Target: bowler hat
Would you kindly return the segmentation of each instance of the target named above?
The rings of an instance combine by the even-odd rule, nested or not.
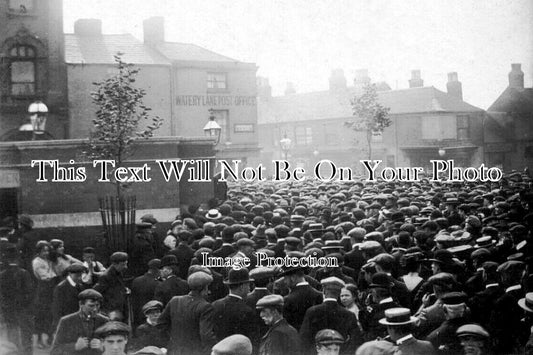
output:
[[[381,288],[388,289],[392,287],[394,285],[392,281],[390,276],[386,273],[382,272],[378,272],[373,275],[372,274],[371,283],[368,288]]]
[[[253,282],[254,280],[249,277],[249,273],[248,269],[244,268],[240,268],[242,269],[230,269],[228,276],[228,279],[224,281],[224,284],[231,285],[236,285],[244,283]]]

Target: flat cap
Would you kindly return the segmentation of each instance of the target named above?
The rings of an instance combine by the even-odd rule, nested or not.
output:
[[[259,267],[252,269],[249,273],[250,278],[257,280],[266,279],[274,276],[274,271],[272,268],[266,267]]]
[[[467,295],[463,292],[450,292],[445,294],[441,297],[441,301],[446,305],[458,305],[466,302],[467,298]]]
[[[153,225],[158,223],[157,219],[151,214],[148,214],[144,215],[140,218],[142,222],[144,222],[149,223]]]
[[[252,355],[252,345],[250,339],[243,335],[239,334],[235,334],[225,338],[220,341],[212,347],[212,355]]]
[[[148,267],[152,269],[155,268],[160,268],[161,262],[161,260],[159,259],[151,259],[148,263]]]
[[[345,282],[340,279],[336,277],[332,276],[332,277],[325,278],[321,280],[321,284],[323,288],[329,287],[332,288],[336,288],[341,289],[345,286]]]
[[[70,265],[66,268],[66,272],[71,273],[82,273],[87,271],[87,269],[83,264],[79,263],[75,263]]]
[[[124,252],[116,252],[111,255],[110,260],[113,263],[117,263],[121,262],[128,261],[128,254]]]
[[[323,329],[319,331],[318,331],[315,336],[315,343],[324,345],[337,344],[342,344],[345,342],[344,338],[338,331],[331,329]]]
[[[198,289],[203,288],[208,285],[212,283],[213,279],[212,276],[202,271],[198,271],[193,273],[187,278],[187,282],[190,288],[193,289]]]
[[[270,307],[281,307],[284,305],[284,301],[283,296],[275,294],[271,294],[273,295],[268,295],[261,298],[261,299],[257,301],[256,308],[259,309]]]
[[[483,338],[489,338],[490,336],[489,334],[484,328],[477,324],[465,324],[457,329],[456,333],[458,337],[469,336],[475,336]]]
[[[162,310],[163,308],[163,304],[159,301],[156,300],[152,300],[148,302],[142,307],[142,313],[145,314],[149,311],[152,310]]]
[[[500,273],[508,273],[521,272],[525,269],[525,265],[523,262],[515,260],[511,260],[503,263],[498,267],[497,272]]]
[[[121,335],[128,336],[131,330],[129,326],[124,323],[116,321],[110,321],[105,324],[97,329],[96,328],[95,334],[97,337],[102,338],[113,335]]]
[[[254,241],[250,239],[245,237],[238,240],[236,244],[238,248],[239,247],[248,246],[252,247],[255,245]]]
[[[370,240],[362,243],[361,243],[359,247],[361,251],[367,251],[374,250],[378,249],[382,247],[380,243],[376,241]]]
[[[103,298],[102,294],[97,291],[93,289],[87,289],[83,291],[81,291],[78,295],[78,300],[82,301],[87,299],[101,301],[103,300]]]

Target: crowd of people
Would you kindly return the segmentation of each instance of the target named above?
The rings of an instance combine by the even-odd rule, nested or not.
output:
[[[97,260],[95,248],[86,246],[78,259],[66,253],[62,239],[32,241],[33,221],[27,216],[2,221],[1,236],[0,318],[8,334],[3,350],[13,345],[13,354],[31,354],[34,347],[48,348],[51,354],[269,354],[469,354],[533,354],[533,239],[533,182],[527,172],[506,174],[499,183],[370,182],[322,183],[312,181],[281,183],[231,184],[224,201],[213,202],[205,209],[193,205],[174,219],[165,235],[157,232],[159,223],[153,215],[142,216],[129,251],[113,251],[107,261]],[[269,267],[257,262],[259,254],[274,258],[329,258],[334,264],[314,268],[296,264]],[[245,267],[205,264],[206,256],[226,261],[249,260]]]

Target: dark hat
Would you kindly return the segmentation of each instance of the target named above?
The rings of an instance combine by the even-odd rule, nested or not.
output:
[[[429,277],[428,282],[431,285],[439,285],[444,286],[452,288],[455,284],[456,286],[456,281],[453,275],[449,273],[443,272],[441,272],[436,274]]]
[[[237,240],[236,244],[238,248],[245,246],[255,247],[253,246],[255,245],[254,241],[246,237],[244,237]]]
[[[431,260],[430,258],[429,261],[439,263],[446,265],[453,265],[455,264],[453,260],[453,254],[449,251],[445,249],[440,249],[435,251],[434,256]]]
[[[70,265],[66,268],[66,272],[71,273],[82,273],[87,271],[87,269],[83,264],[79,263],[75,263]]]
[[[97,291],[93,289],[87,289],[83,291],[81,291],[78,295],[78,300],[83,301],[88,299],[92,300],[101,301],[103,300],[103,298],[102,294]]]
[[[248,269],[244,268],[240,268],[242,269],[230,269],[228,276],[228,278],[224,283],[224,284],[231,285],[236,285],[244,283],[253,282],[254,280],[249,277],[249,273]]]
[[[523,298],[518,301],[518,305],[526,311],[530,313],[533,313],[533,292],[529,292],[531,293],[527,293],[524,298]]]
[[[484,328],[477,324],[465,324],[457,329],[456,333],[458,337],[471,336],[488,339],[490,336],[489,334]]]
[[[110,260],[113,263],[117,263],[121,262],[128,261],[128,254],[124,252],[116,252],[111,255]]]
[[[148,302],[142,307],[142,313],[145,314],[149,311],[152,310],[160,310],[160,312],[163,308],[163,304],[159,301],[155,300],[152,300]]]
[[[284,299],[281,295],[273,294],[272,295],[268,295],[263,297],[259,300],[257,301],[256,308],[259,309],[271,307],[283,307],[284,303]]]
[[[463,292],[451,292],[444,294],[441,298],[442,303],[446,305],[458,305],[466,302],[467,298],[467,295]]]
[[[409,308],[391,308],[384,311],[385,318],[380,319],[379,322],[380,324],[392,326],[406,325],[407,324],[413,323],[418,319],[410,315],[412,314]]]
[[[301,240],[299,238],[290,236],[285,238],[285,243],[296,247],[300,244]]]
[[[500,273],[512,273],[521,272],[525,269],[525,265],[523,262],[515,260],[510,260],[512,261],[507,261],[503,263],[498,267],[497,272]]]
[[[484,258],[490,257],[491,254],[489,250],[485,248],[479,248],[471,253],[471,259]]]
[[[145,215],[144,215],[140,218],[142,222],[144,222],[148,223],[152,225],[154,225],[158,223],[157,219],[151,214],[147,214]]]
[[[343,344],[345,341],[344,337],[337,331],[336,330],[328,329],[323,329],[319,331],[318,331],[315,336],[315,343],[318,344],[326,345],[337,344]]]
[[[390,270],[393,266],[395,261],[395,259],[391,254],[385,253],[381,253],[376,256],[370,260],[368,261],[371,261],[378,265],[385,268],[386,270]]]
[[[159,259],[152,259],[147,263],[148,268],[153,269],[159,269],[161,264],[161,260]]]
[[[249,338],[243,335],[239,334],[234,334],[223,339],[216,344],[212,348],[212,355],[252,355],[252,344]]]
[[[82,252],[82,253],[93,254],[95,253],[95,249],[92,247],[85,247]]]
[[[187,281],[188,284],[191,289],[202,289],[213,282],[213,277],[207,273],[203,271],[196,271],[198,272],[194,272],[188,276]]]
[[[378,272],[373,275],[372,274],[371,283],[368,288],[379,288],[390,289],[394,284],[391,279],[391,277],[386,273],[382,272]]]
[[[129,326],[121,322],[115,321],[111,321],[98,328],[95,332],[95,336],[102,338],[113,335],[120,335],[127,336],[130,334],[131,330]]]
[[[18,219],[18,221],[20,224],[25,226],[31,228],[34,226],[34,223],[32,219],[27,215],[20,215]]]
[[[164,255],[161,260],[160,267],[161,268],[166,267],[164,266],[178,265],[178,261],[176,256],[171,254],[167,254],[169,255]]]
[[[153,224],[152,223],[141,221],[143,222],[136,223],[136,227],[139,229],[147,229],[152,228]]]
[[[266,267],[259,267],[252,269],[249,273],[250,278],[252,278],[255,280],[258,280],[267,279],[274,276],[274,271],[272,268]]]

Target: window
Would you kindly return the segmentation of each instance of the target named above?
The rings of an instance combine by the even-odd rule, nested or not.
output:
[[[298,145],[310,145],[312,142],[312,128],[310,127],[296,127],[295,130],[295,144]]]
[[[212,110],[213,114],[215,117],[215,121],[220,125],[221,129],[220,138],[220,142],[223,143],[227,142],[230,140],[228,127],[229,127],[229,111],[227,110]]]
[[[227,89],[227,77],[226,73],[208,73],[207,76],[207,88],[210,89],[219,90],[223,90]]]
[[[434,115],[436,116],[429,116],[421,117],[421,138],[428,140],[457,139],[457,121],[454,116]]]
[[[14,13],[20,13],[24,14],[25,13],[32,12],[34,7],[34,0],[9,0],[9,10]]]
[[[35,85],[35,80],[36,76],[35,71],[35,50],[33,47],[24,45],[16,45],[10,49],[9,54],[11,62],[10,69],[10,73],[11,95],[20,96],[34,95],[36,90]]]
[[[469,139],[470,137],[470,123],[469,116],[467,115],[458,115],[457,118],[457,139],[462,140]]]

